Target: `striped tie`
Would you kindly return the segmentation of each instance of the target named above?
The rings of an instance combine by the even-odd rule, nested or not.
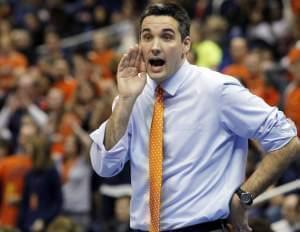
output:
[[[163,123],[164,111],[163,94],[163,90],[159,85],[156,89],[156,100],[154,105],[152,121],[150,133],[149,150],[149,161],[150,183],[150,213],[151,219],[150,228],[150,232],[159,232],[160,220],[160,201],[161,197],[162,177],[163,150]]]

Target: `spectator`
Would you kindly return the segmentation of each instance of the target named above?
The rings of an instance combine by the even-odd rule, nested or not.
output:
[[[95,64],[99,65],[100,69],[101,75],[103,78],[113,78],[110,68],[113,63],[115,59],[118,59],[118,56],[111,47],[111,45],[109,42],[108,35],[104,33],[100,32],[99,32],[94,35],[93,40],[93,47],[92,51],[88,54],[88,57],[93,64]]]
[[[64,101],[67,102],[73,97],[77,82],[71,75],[69,67],[69,65],[65,59],[61,58],[54,60],[53,67],[54,69],[51,76],[53,81],[52,86],[61,90],[64,94]]]
[[[78,118],[74,113],[66,111],[64,103],[64,93],[59,89],[55,88],[51,88],[48,93],[47,100],[48,106],[47,111],[49,116],[47,124],[44,129],[45,133],[50,137],[52,142],[51,155],[56,161],[61,161],[64,151],[63,143],[65,138],[69,135],[73,134],[72,125],[74,122],[78,122]]]
[[[249,71],[245,65],[245,60],[248,53],[248,47],[247,42],[245,38],[237,37],[238,38],[233,38],[230,43],[230,52],[233,63],[227,66],[223,69],[223,73],[233,76],[239,79],[243,84],[247,83],[247,81],[249,78]]]
[[[19,138],[19,142],[20,148],[19,153],[2,159],[0,165],[0,172],[1,192],[0,215],[0,225],[8,225],[13,227],[17,225],[17,221],[19,210],[20,203],[22,199],[22,195],[24,183],[24,179],[26,175],[31,169],[32,164],[30,156],[31,154],[31,150],[30,141],[32,137],[37,135],[37,128],[32,125],[25,125],[21,127]]]
[[[292,48],[288,55],[288,58],[290,62],[289,69],[290,72],[293,78],[293,80],[289,85],[286,90],[285,95],[285,99],[284,108],[286,115],[292,119],[295,123],[299,134],[300,132],[300,110],[299,112],[300,106],[300,48]]]
[[[20,53],[16,51],[13,45],[10,35],[3,35],[1,36],[0,37],[0,76],[1,80],[0,85],[0,90],[8,92],[6,91],[10,90],[13,87],[16,81],[16,74],[20,72],[25,70],[28,64],[28,61],[26,57]]]
[[[0,128],[8,130],[11,137],[12,143],[12,147],[17,148],[17,138],[23,115],[29,114],[37,125],[41,128],[44,126],[47,121],[47,116],[38,106],[34,104],[35,90],[33,85],[34,81],[32,77],[25,74],[22,74],[18,80],[17,85],[17,89],[9,95],[4,105],[4,106],[0,112]]]
[[[54,71],[54,63],[57,59],[65,57],[61,48],[60,36],[57,33],[53,32],[47,32],[45,35],[45,42],[46,48],[44,52],[40,56],[37,61],[42,73],[42,74],[51,79],[53,71]]]
[[[248,69],[249,73],[249,79],[245,80],[245,83],[248,89],[254,94],[262,98],[270,105],[275,106],[279,105],[279,101],[280,101],[278,92],[271,84],[266,78],[266,77],[263,72],[261,65],[261,61],[260,57],[258,53],[250,52],[247,56],[245,60],[245,67]]]
[[[21,202],[19,220],[18,224],[20,229],[25,232],[33,231],[35,232],[44,231],[48,224],[61,212],[62,204],[62,195],[61,184],[58,172],[53,163],[50,156],[50,144],[45,138],[37,137],[32,139],[31,143],[32,147],[32,170],[28,172],[25,178],[24,188]]]
[[[91,168],[88,162],[88,148],[84,146],[78,138],[74,135],[70,135],[65,139],[64,146],[64,158],[62,164],[61,174],[63,193],[64,202],[63,207],[63,213],[70,218],[78,223],[83,229],[88,230],[90,224],[91,202],[90,198],[91,196]]]
[[[191,25],[191,30],[193,41],[193,49],[197,58],[195,63],[200,66],[209,67],[207,68],[217,69],[221,61],[222,57],[222,51],[218,44],[214,41],[213,40],[206,37],[204,37],[205,33],[200,24],[198,21],[194,21]]]

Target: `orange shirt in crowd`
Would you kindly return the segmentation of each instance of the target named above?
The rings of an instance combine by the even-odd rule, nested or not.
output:
[[[64,139],[70,135],[71,135],[74,133],[72,128],[72,124],[79,121],[78,117],[73,113],[69,112],[68,112],[64,114],[61,120],[60,124],[56,133],[61,139],[60,140],[53,143],[51,149],[52,157],[53,155],[55,159],[57,157],[59,158],[63,155],[64,151]]]
[[[295,15],[299,15],[300,13],[300,1],[298,0],[291,0],[291,8],[293,12]]]
[[[266,86],[265,89],[263,98],[269,105],[274,106],[278,106],[280,102],[280,96],[279,92],[273,87],[271,86]]]
[[[251,77],[250,73],[247,68],[247,67],[243,65],[233,64],[228,66],[223,70],[224,74],[232,76],[237,78],[248,88],[250,92],[264,99],[269,105],[276,106],[278,105],[280,100],[280,96],[278,92],[271,86],[266,86],[266,85],[262,77]]]
[[[77,81],[74,79],[69,79],[67,80],[63,80],[58,82],[53,85],[54,88],[57,88],[61,90],[64,94],[64,101],[67,102],[71,99],[75,92],[77,84]]]
[[[104,78],[112,78],[112,73],[110,67],[112,63],[116,56],[115,52],[111,49],[108,49],[108,50],[100,52],[96,52],[94,51],[90,52],[89,57],[89,58],[93,64],[96,64],[100,66],[103,77]]]
[[[1,160],[0,165],[0,178],[2,194],[1,198],[0,211],[0,225],[5,225],[16,226],[17,222],[19,208],[17,206],[20,202],[22,195],[24,183],[24,179],[29,170],[31,169],[32,165],[30,157],[26,155],[17,154],[5,158]]]
[[[293,120],[296,125],[298,133],[299,136],[300,134],[300,86],[298,85],[297,87],[290,89],[287,93],[285,101],[285,106],[284,108],[286,116],[292,120]]]
[[[263,77],[259,76],[253,77],[254,76],[251,77],[245,81],[246,86],[249,90],[252,93],[264,99],[266,103],[267,103],[272,106],[276,106],[278,105],[280,100],[280,96],[278,92],[274,87],[266,85],[264,80]]]
[[[232,64],[230,65],[229,65],[223,69],[223,73],[227,75],[229,75],[239,79],[241,82],[246,83],[250,77],[250,74],[246,66],[238,64]]]
[[[3,69],[11,69],[12,72],[17,71],[17,69],[24,69],[27,67],[28,63],[27,58],[23,55],[20,53],[16,52],[12,52],[11,54],[5,56],[0,54],[0,70]],[[14,86],[16,80],[14,76],[9,72],[10,74],[0,76],[1,79],[0,84],[0,90],[7,90]],[[1,70],[0,72],[1,74]]]

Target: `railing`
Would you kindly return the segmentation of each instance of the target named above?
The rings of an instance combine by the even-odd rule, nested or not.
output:
[[[129,21],[124,21],[117,24],[114,24],[110,26],[96,30],[93,30],[79,34],[77,35],[62,39],[61,42],[61,48],[64,49],[72,48],[92,41],[93,37],[93,34],[97,32],[102,32],[106,34],[110,40],[111,44],[117,41],[120,41],[122,45],[120,46],[124,45],[125,41],[123,40],[129,39],[130,47],[134,42],[135,44],[135,34],[136,36],[134,24]],[[40,45],[37,49],[38,54],[44,54],[48,51],[47,50],[45,45]]]
[[[283,185],[277,187],[272,189],[268,190],[257,197],[254,201],[253,205],[259,204],[268,200],[276,196],[280,195],[296,190],[300,189],[300,179],[293,181]]]

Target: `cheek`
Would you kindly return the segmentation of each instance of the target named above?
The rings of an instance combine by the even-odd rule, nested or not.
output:
[[[182,49],[174,48],[170,50],[169,55],[169,60],[171,60],[174,65],[177,65],[177,63],[180,63],[184,56],[184,53]]]

